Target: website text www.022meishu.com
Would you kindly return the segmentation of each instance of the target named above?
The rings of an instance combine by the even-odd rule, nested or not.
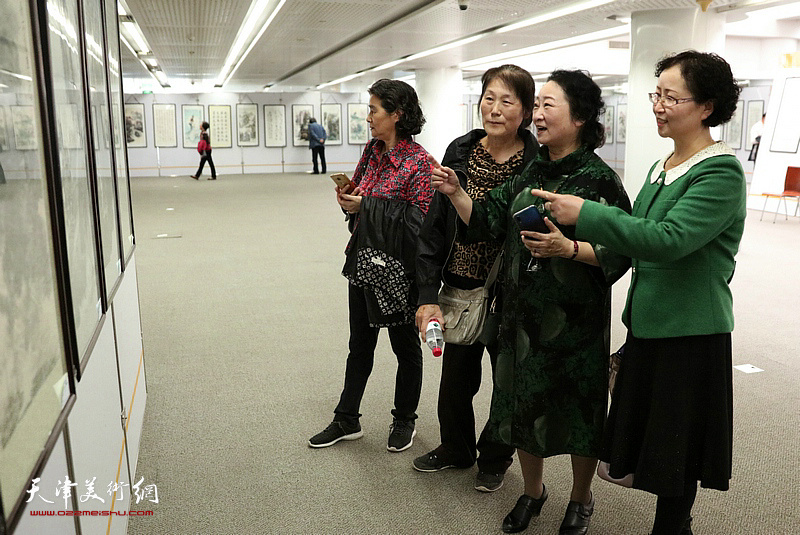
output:
[[[57,511],[49,510],[30,510],[30,516],[109,516],[113,515],[122,516],[152,516],[154,511],[98,511],[94,510],[90,511],[81,511],[61,510]]]

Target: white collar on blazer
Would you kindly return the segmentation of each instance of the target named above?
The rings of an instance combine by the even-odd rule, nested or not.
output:
[[[664,184],[666,187],[688,172],[691,167],[704,160],[713,157],[721,155],[735,155],[735,153],[728,145],[721,141],[719,141],[696,153],[687,160],[672,169],[665,171]],[[658,162],[651,173],[650,178],[650,183],[656,183],[659,179],[663,170],[666,162],[673,153],[670,153]]]

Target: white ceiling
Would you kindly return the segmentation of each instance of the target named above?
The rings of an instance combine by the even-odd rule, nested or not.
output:
[[[275,90],[303,90],[422,51],[569,5],[561,0],[468,0],[468,10],[460,11],[457,0],[286,0],[285,4],[225,87],[225,91],[258,91],[273,83]],[[127,8],[140,27],[159,64],[174,87],[185,89],[192,82],[198,91],[209,90],[220,73],[232,45],[251,5],[251,0],[125,0]],[[581,54],[591,62],[601,50],[609,55],[606,62],[595,61],[585,67],[592,70],[592,74],[620,76],[612,58],[622,55],[624,64],[628,51],[617,47],[626,40],[625,25],[609,17],[629,15],[631,11],[684,8],[697,9],[696,0],[615,0],[608,4],[554,20],[505,33],[493,33],[475,42],[402,64],[394,69],[370,73],[370,79],[386,76],[400,76],[414,70],[453,66],[462,62],[609,29],[620,28],[622,36],[595,43],[588,57],[585,49]],[[778,37],[800,38],[800,23],[797,18],[777,22],[739,25],[741,34],[750,37]],[[764,2],[759,0],[714,0],[708,10],[728,13],[728,19],[743,18],[743,8],[763,7]],[[126,81],[150,77],[142,64],[123,46],[123,70]],[[558,60],[558,54],[550,52],[546,60],[537,59],[538,70],[519,57],[514,61],[535,72],[549,72]],[[269,13],[279,0],[270,0]],[[784,1],[777,4],[800,4]]]

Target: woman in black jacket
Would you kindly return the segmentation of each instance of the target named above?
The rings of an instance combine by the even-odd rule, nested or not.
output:
[[[476,129],[454,140],[447,149],[442,164],[455,170],[464,189],[475,200],[482,199],[489,191],[520,171],[536,154],[538,144],[527,127],[531,124],[535,93],[534,81],[529,73],[516,65],[505,65],[487,70],[482,77],[481,112],[484,129]],[[493,371],[496,363],[496,342],[486,328],[481,340],[470,345],[445,344],[438,401],[441,445],[413,461],[414,469],[423,472],[434,472],[449,468],[469,468],[477,461],[479,470],[475,483],[476,490],[492,493],[501,487],[506,470],[512,464],[513,446],[488,441],[483,432],[476,446],[475,423],[472,401],[480,386],[484,347],[488,350]],[[467,290],[483,286],[502,248],[502,244],[487,242],[463,244],[456,239],[457,214],[452,204],[443,194],[436,192],[419,237],[419,251],[417,261],[417,279],[419,295],[416,323],[423,336],[430,318],[443,319],[438,302],[438,294],[442,281],[453,287]],[[498,295],[495,290],[493,308],[496,313]]]

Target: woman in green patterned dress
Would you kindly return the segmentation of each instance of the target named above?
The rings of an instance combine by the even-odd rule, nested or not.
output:
[[[570,453],[574,478],[570,499],[559,533],[563,535],[586,534],[594,504],[590,486],[597,462],[607,403],[607,365],[610,324],[610,286],[627,270],[630,260],[590,242],[574,241],[574,226],[554,225],[539,199],[531,195],[531,187],[572,194],[630,211],[630,203],[617,174],[593,152],[604,142],[604,129],[599,120],[603,107],[599,87],[582,71],[554,71],[536,98],[533,119],[541,149],[536,157],[521,173],[493,190],[484,201],[473,202],[460,186],[453,170],[434,164],[432,186],[449,197],[466,227],[461,229],[466,240],[493,239],[503,243],[506,258],[503,293],[508,297],[503,311],[489,428],[494,439],[516,446],[525,482],[524,493],[503,522],[503,532],[514,533],[526,529],[532,517],[539,514],[548,494],[543,483],[543,458]],[[521,231],[516,225],[512,214],[534,204],[544,216],[549,233]]]

